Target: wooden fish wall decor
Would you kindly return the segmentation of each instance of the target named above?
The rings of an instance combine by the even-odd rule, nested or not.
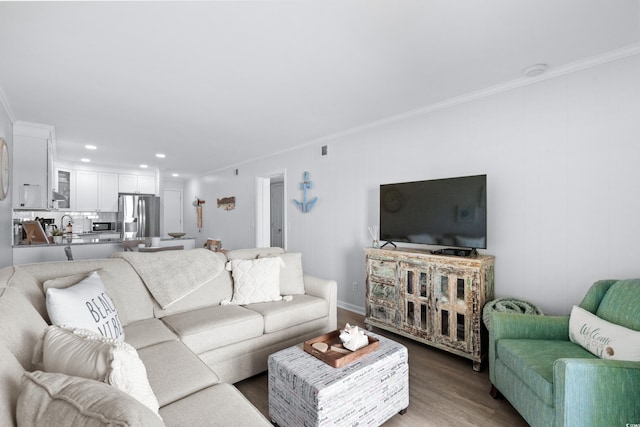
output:
[[[233,210],[235,207],[235,196],[231,196],[233,197],[226,197],[218,199],[217,200],[217,207],[220,208],[222,207],[225,210]]]
[[[293,200],[303,213],[308,213],[318,200],[317,196],[310,200],[307,200],[308,196],[307,194],[308,190],[312,188],[312,183],[309,179],[309,172],[305,171],[303,174],[303,182],[300,183],[300,189],[303,190],[303,201]]]

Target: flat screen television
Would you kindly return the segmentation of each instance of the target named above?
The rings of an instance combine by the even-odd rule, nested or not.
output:
[[[380,185],[380,240],[393,243],[405,242],[409,243],[475,249],[487,249],[487,241],[486,175],[470,176]]]

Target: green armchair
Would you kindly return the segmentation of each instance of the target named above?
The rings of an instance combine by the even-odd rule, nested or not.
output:
[[[539,316],[494,312],[491,318],[491,329],[489,335],[489,361],[492,395],[502,394],[531,426],[547,427],[552,426],[611,426],[640,425],[640,362],[619,361],[601,359],[569,340],[569,316]],[[579,306],[607,321],[640,332],[640,278],[622,281],[610,280],[597,281],[589,290]]]

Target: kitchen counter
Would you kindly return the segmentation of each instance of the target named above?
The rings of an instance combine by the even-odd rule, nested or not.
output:
[[[105,234],[97,233],[84,233],[82,234],[74,234],[72,238],[64,237],[62,243],[46,243],[14,244],[12,248],[26,248],[43,247],[62,246],[77,245],[100,244],[111,244],[116,243],[120,244],[125,243],[131,245],[136,245],[144,242],[147,246],[150,245],[151,238],[145,238],[123,239],[119,237],[113,237],[114,233]],[[171,246],[170,242],[174,242],[176,244],[183,244],[184,241],[195,240],[196,239],[193,237],[184,236],[179,238],[161,238],[161,246]],[[189,249],[186,245],[185,248]]]
[[[63,239],[63,243],[55,244],[40,243],[36,244],[21,244],[13,245],[13,265],[37,262],[66,261],[67,257],[65,248],[70,247],[73,259],[94,259],[107,258],[115,252],[120,252],[124,250],[124,246],[136,246],[142,242],[149,246],[151,239],[129,239],[113,238],[114,233],[105,234],[99,233],[76,234],[72,239]],[[180,238],[161,238],[161,247],[181,245],[186,249],[194,249],[196,238],[185,236]]]

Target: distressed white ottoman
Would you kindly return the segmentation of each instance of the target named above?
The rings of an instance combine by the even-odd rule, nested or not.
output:
[[[396,414],[405,412],[409,404],[408,369],[408,353],[406,347],[389,339],[369,332],[368,334],[380,340],[380,347],[371,353],[341,368],[334,368],[304,351],[302,345],[294,346],[270,355],[268,361],[269,413],[271,420],[280,427],[341,426],[353,425],[366,426],[378,426]]]

